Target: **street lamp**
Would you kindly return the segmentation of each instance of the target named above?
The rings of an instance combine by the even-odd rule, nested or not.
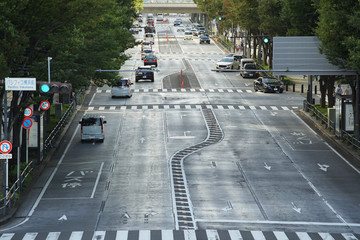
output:
[[[50,57],[48,57],[48,82],[49,84],[51,80],[50,79],[50,60],[52,60],[52,58]]]

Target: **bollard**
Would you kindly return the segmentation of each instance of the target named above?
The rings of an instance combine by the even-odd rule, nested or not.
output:
[[[301,93],[304,93],[304,85],[302,83],[301,88]]]
[[[295,92],[295,84],[293,84],[293,92]]]
[[[315,85],[314,88],[314,93],[317,94],[317,85]]]
[[[288,91],[288,84],[286,84],[286,91]]]
[[[315,102],[315,98],[312,99],[312,103],[314,106]]]

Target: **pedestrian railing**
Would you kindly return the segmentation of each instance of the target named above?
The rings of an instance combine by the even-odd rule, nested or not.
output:
[[[351,145],[352,148],[356,150],[360,150],[360,141],[356,139],[354,135],[350,133],[343,130],[337,131],[336,130],[335,126],[335,122],[331,120],[324,114],[320,111],[312,104],[305,100],[304,101],[303,111],[310,112],[311,116],[315,118],[320,124],[337,138],[349,145]]]
[[[0,211],[5,215],[8,209],[15,205],[19,197],[19,195],[23,190],[27,180],[33,170],[33,162],[29,162],[21,173],[19,178],[13,183],[11,187],[10,187],[6,190],[6,194],[3,194],[2,198],[0,200],[3,204],[0,208]]]

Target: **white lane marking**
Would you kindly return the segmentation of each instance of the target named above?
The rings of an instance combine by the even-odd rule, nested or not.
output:
[[[173,230],[162,230],[161,233],[162,239],[173,239]]]
[[[90,198],[94,198],[95,192],[100,179],[100,178],[104,164],[104,162],[102,162],[97,176],[93,190],[91,195]]]
[[[248,107],[252,110],[257,110],[255,106],[250,106]]]
[[[22,240],[34,240],[36,237],[38,233],[32,232],[30,233],[26,233],[23,238]]]
[[[243,106],[239,106],[239,109],[244,110],[245,110],[245,107]]]
[[[268,109],[264,106],[260,106],[260,107],[262,110],[266,110]]]
[[[189,240],[196,240],[196,235],[194,230],[184,230],[184,239]]]
[[[4,233],[0,238],[0,240],[11,240],[11,238],[16,234],[12,233]]]
[[[109,110],[115,110],[116,108],[116,106],[110,106]]]
[[[219,240],[220,238],[218,234],[217,230],[206,230],[207,239],[210,240]]]
[[[327,240],[336,240],[328,233],[318,233],[321,237],[322,239]]]
[[[105,110],[105,107],[104,106],[100,106],[99,109],[100,110]]]
[[[275,106],[271,106],[272,110],[277,110],[279,109]]]

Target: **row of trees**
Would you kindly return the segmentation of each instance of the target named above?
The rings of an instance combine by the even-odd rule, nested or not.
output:
[[[265,35],[272,37],[277,36],[317,36],[321,42],[320,51],[325,54],[331,63],[345,69],[350,69],[360,73],[360,0],[346,0],[342,1],[332,0],[194,0],[201,9],[212,19],[222,16],[226,17],[226,21],[218,21],[219,28],[224,30],[230,28],[232,24],[239,26],[243,29],[247,30],[249,36],[253,36],[248,40],[253,41],[254,52],[252,58],[259,58],[261,54],[258,54],[260,43]],[[338,78],[334,76],[321,76],[320,81],[321,81],[322,105],[325,105],[325,96],[326,90],[329,97],[329,105],[333,107],[334,99],[332,96],[334,83]],[[268,63],[271,69],[272,51],[272,41],[267,44],[262,44],[264,49],[263,60],[264,64],[269,59]],[[354,77],[347,77],[346,81],[351,85],[354,94],[355,88]]]
[[[49,1],[43,0],[1,0],[0,7],[0,112],[3,113],[4,85],[4,78],[9,77],[33,77],[40,81],[48,81],[48,57],[52,57],[51,66],[51,81],[72,83],[73,89],[79,89],[84,86],[89,85],[90,81],[98,85],[109,84],[118,77],[118,73],[108,72],[97,73],[96,69],[119,69],[127,58],[123,51],[134,46],[135,42],[129,29],[137,12],[142,6],[142,0],[53,0]],[[31,104],[38,104],[41,97],[33,92],[19,92],[13,91],[11,97],[11,105],[9,115],[9,128],[3,130],[8,132],[9,138],[16,147],[18,139],[12,139],[10,135],[17,136],[23,119],[24,109]]]

